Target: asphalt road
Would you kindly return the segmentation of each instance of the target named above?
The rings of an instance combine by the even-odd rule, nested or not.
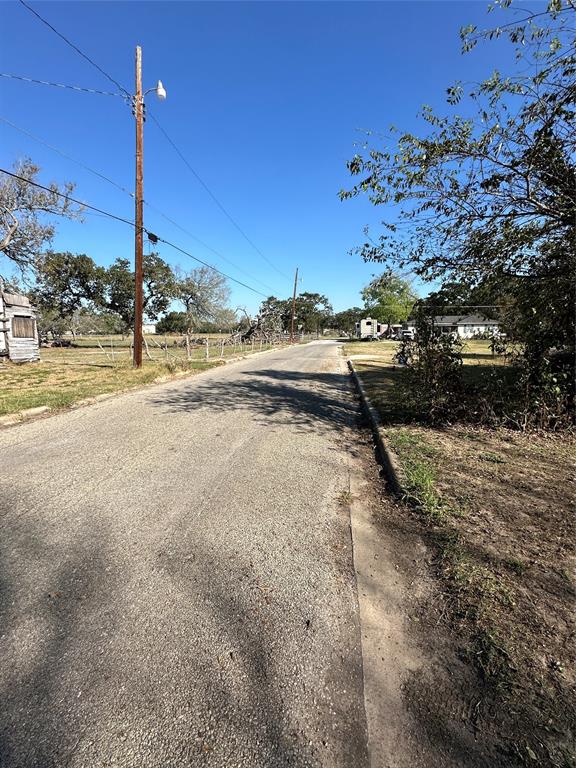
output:
[[[254,357],[192,378],[161,385],[1,432],[0,613],[0,765],[4,768],[179,768],[185,766],[299,768],[314,766],[362,768],[367,765],[358,610],[348,516],[341,499],[348,486],[348,449],[354,409],[336,343],[322,342]]]

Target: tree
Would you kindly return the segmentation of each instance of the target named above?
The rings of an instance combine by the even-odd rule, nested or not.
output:
[[[82,335],[91,334],[114,334],[122,332],[122,327],[118,317],[108,312],[98,311],[91,307],[81,307],[68,319],[67,324],[68,328],[75,337],[78,334]]]
[[[400,323],[407,320],[416,301],[417,297],[412,288],[410,281],[391,270],[388,270],[381,275],[376,277],[363,289],[361,294],[365,304],[366,311],[374,318],[390,325],[394,323]]]
[[[222,309],[226,307],[230,295],[230,291],[226,278],[211,268],[203,266],[186,273],[177,269],[176,298],[183,304],[188,321],[188,332],[201,323],[213,320]]]
[[[43,308],[55,311],[60,318],[68,318],[87,304],[101,304],[104,285],[105,269],[97,266],[91,258],[83,254],[76,255],[68,252],[58,253],[50,251],[38,258],[36,269],[36,284],[32,293],[34,302]]]
[[[211,332],[221,331],[225,330],[230,331],[238,325],[238,315],[236,310],[228,307],[222,307],[214,312],[211,323],[204,326],[204,327],[211,326],[214,330]]]
[[[326,296],[316,293],[305,292],[297,295],[295,308],[296,320],[296,326],[301,327],[304,332],[309,333],[314,332],[319,333],[326,326],[327,322],[333,315],[333,311],[332,306]],[[290,303],[290,313],[291,311],[291,301]]]
[[[160,334],[173,333],[183,334],[187,332],[189,320],[187,314],[184,312],[179,312],[173,311],[168,313],[157,322],[156,327],[156,332]]]
[[[75,185],[67,182],[61,186],[51,182],[48,192],[19,179],[6,176],[0,180],[0,252],[23,271],[29,270],[35,266],[38,255],[54,236],[55,228],[49,221],[49,216],[61,216],[72,219],[80,218],[82,208],[71,202],[67,196],[71,194]],[[14,164],[14,173],[29,181],[36,181],[40,168],[27,158]]]
[[[366,314],[365,310],[359,307],[354,307],[335,314],[333,320],[336,329],[350,334],[354,333],[356,325]]]
[[[53,339],[60,339],[69,329],[69,324],[66,319],[60,316],[57,311],[46,308],[39,308],[36,314],[36,318],[39,336],[41,340],[46,340],[50,334]]]
[[[270,296],[260,304],[259,314],[263,328],[268,331],[275,332],[289,331],[292,308],[292,299],[283,300],[279,299],[274,296]]]
[[[176,284],[174,274],[170,266],[155,253],[143,255],[143,315],[151,320],[155,320],[165,311],[176,296]],[[132,328],[134,324],[134,298],[135,276],[127,259],[118,258],[106,271],[104,279],[104,294],[102,302],[103,307],[121,318],[125,332]]]
[[[421,114],[428,128],[424,136],[391,132],[395,139],[382,146],[370,146],[347,164],[352,175],[361,178],[352,189],[340,192],[342,200],[366,193],[373,205],[398,205],[396,221],[383,222],[384,230],[378,241],[370,240],[358,249],[365,260],[410,266],[423,278],[462,281],[471,285],[507,283],[516,312],[523,315],[526,360],[532,361],[534,375],[531,385],[537,386],[544,359],[552,348],[569,348],[574,355],[576,283],[576,142],[574,137],[576,49],[573,29],[575,10],[572,0],[550,0],[547,12],[527,11],[520,22],[512,20],[495,29],[480,32],[473,27],[463,28],[461,35],[465,52],[481,41],[507,34],[521,64],[513,75],[505,78],[498,71],[466,92],[462,82],[448,87],[448,101],[455,113],[439,117],[427,106]],[[499,5],[506,11],[511,0],[504,0]],[[463,103],[468,107],[469,116],[462,116]]]

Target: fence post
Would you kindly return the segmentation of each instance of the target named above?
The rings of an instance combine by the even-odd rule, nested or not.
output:
[[[220,356],[221,360],[224,356],[224,340],[222,339],[220,343],[221,347]]]
[[[209,341],[208,337],[206,337],[205,342],[205,354],[206,360],[209,360]]]

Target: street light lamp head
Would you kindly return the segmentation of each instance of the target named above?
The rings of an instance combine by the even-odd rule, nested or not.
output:
[[[158,81],[156,89],[156,94],[159,100],[165,100],[167,95],[166,91],[163,85],[161,80],[158,80]]]

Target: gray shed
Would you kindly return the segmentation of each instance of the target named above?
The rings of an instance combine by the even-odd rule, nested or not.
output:
[[[7,357],[14,362],[28,362],[40,360],[38,333],[35,312],[26,296],[6,292],[0,285],[0,357]]]

